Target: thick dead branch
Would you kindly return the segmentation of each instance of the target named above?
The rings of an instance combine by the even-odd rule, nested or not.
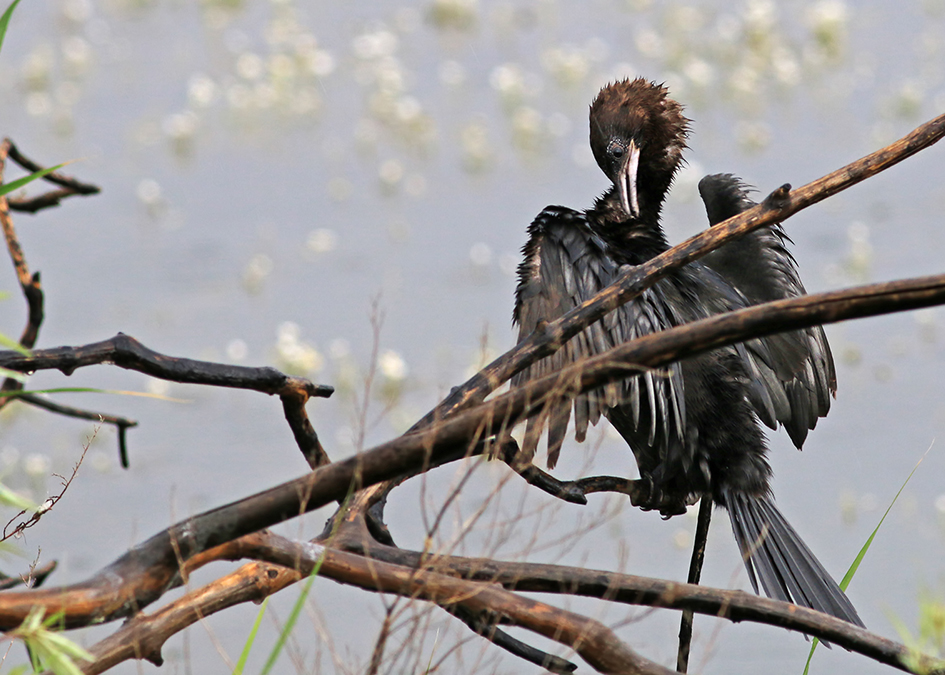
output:
[[[17,626],[32,606],[43,603],[51,611],[63,611],[67,627],[127,617],[155,600],[178,581],[178,563],[211,548],[346,497],[367,486],[462,458],[481,440],[506,430],[516,421],[539,411],[548,396],[572,395],[634,373],[641,367],[660,367],[672,361],[740,340],[845,319],[945,303],[945,275],[873,285],[765,304],[714,317],[641,338],[533,383],[527,388],[512,391],[474,409],[458,414],[425,431],[405,435],[344,461],[324,466],[306,475],[228,505],[192,517],[156,535],[119,558],[88,581],[69,587],[24,593],[13,592],[0,595],[0,629]],[[60,362],[45,354],[62,350],[41,350],[28,357],[9,352],[0,352],[0,365],[32,369]]]
[[[180,584],[180,561],[186,562],[196,555],[245,535],[297,516],[335,501],[340,501],[363,484],[369,484],[394,477],[432,457],[425,446],[412,436],[373,450],[366,464],[361,456],[328,465],[302,477],[240,501],[193,517],[161,532],[126,553],[87,581],[66,587],[29,592],[10,592],[0,595],[0,630],[12,628],[20,624],[32,607],[42,604],[51,612],[62,612],[65,627],[78,627],[131,616],[159,598],[168,590]],[[431,467],[465,456],[465,440],[446,446],[437,443],[435,459],[430,461]]]
[[[895,668],[909,672],[906,659],[911,659],[921,673],[945,673],[945,662],[916,654],[907,647],[824,613],[746,592],[723,590],[696,585],[604,571],[556,565],[512,562],[453,556],[435,556],[382,545],[353,538],[334,544],[369,555],[374,559],[419,569],[429,569],[443,574],[502,585],[509,590],[585,596],[626,604],[690,611],[726,619],[733,622],[751,621],[816,636]]]
[[[81,672],[87,675],[93,675],[104,672],[124,661],[143,658],[160,667],[164,661],[160,651],[167,639],[206,617],[244,602],[257,602],[303,578],[298,572],[282,567],[258,562],[244,565],[240,569],[182,597],[151,615],[141,614],[128,621],[114,633],[93,646],[90,651],[96,659],[92,662],[78,662]]]
[[[320,565],[318,573],[336,581],[376,592],[387,592],[430,601],[444,607],[458,607],[477,616],[489,615],[498,621],[530,630],[574,649],[584,660],[601,673],[617,673],[664,674],[673,672],[640,656],[624,644],[608,627],[592,619],[533,600],[494,586],[440,574],[367,559],[357,555],[329,549],[316,544],[296,542],[272,535],[263,546],[245,550],[247,556],[297,569],[304,574],[309,574],[316,564]],[[245,539],[247,543],[255,543],[260,539]]]
[[[163,662],[162,648],[167,639],[210,615],[248,601],[257,602],[304,578],[303,574],[293,569],[265,563],[253,562],[243,566],[236,571],[182,597],[150,615],[142,613],[132,618],[114,633],[92,647],[90,651],[96,659],[92,662],[79,664],[82,674],[93,675],[104,672],[124,661],[142,658],[160,666]],[[491,633],[483,636],[514,654],[557,673],[568,673],[575,669],[574,664],[530,647],[492,626]],[[192,560],[191,570],[206,563],[222,559],[237,560],[245,557],[241,539],[208,552],[214,554],[199,556]],[[458,611],[453,613],[479,634],[485,626],[474,626],[475,619]],[[265,545],[267,534],[256,533],[243,539],[251,540],[264,538],[254,546]]]

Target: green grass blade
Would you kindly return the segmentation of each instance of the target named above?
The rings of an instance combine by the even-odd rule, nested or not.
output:
[[[876,535],[892,508],[930,450],[932,446],[930,446],[916,464],[899,489],[876,526],[855,558],[850,567],[839,584],[840,588],[845,591],[870,547]],[[812,642],[808,657],[803,674],[808,675],[811,662],[814,653],[820,641],[815,637]]]
[[[26,498],[0,483],[0,505],[19,509],[23,511],[36,511],[39,507],[39,505]]]
[[[434,642],[433,646],[431,650],[430,655],[427,666],[424,672],[425,675],[428,675],[432,670],[433,660],[439,637],[439,628],[438,628],[435,635]]]
[[[14,10],[19,2],[19,0],[14,0],[4,13],[0,18],[0,49],[2,49],[4,39],[10,19]]]
[[[30,356],[30,350],[24,347],[17,341],[9,337],[2,333],[0,333],[0,345],[17,352],[25,356]]]
[[[0,367],[0,377],[12,379],[17,381],[21,383],[25,383],[28,380],[29,376],[24,373]]]
[[[251,630],[244,645],[243,649],[232,675],[242,675],[245,665],[254,642],[263,617],[266,610],[269,598],[264,599]]]
[[[280,634],[261,672],[261,675],[267,675],[273,667],[296,623],[315,579],[318,575],[322,563],[324,558],[324,553],[315,565],[304,586],[291,612],[289,617]]]
[[[84,393],[93,393],[140,397],[149,398],[178,403],[187,403],[191,401],[185,399],[181,399],[154,393],[122,390],[114,390],[84,387],[61,387],[57,388],[52,388],[33,390],[20,390],[0,391],[0,399],[7,397],[15,397],[27,394]],[[22,375],[19,371],[9,371],[12,373]]]
[[[53,172],[67,165],[70,162],[65,162],[58,165],[34,173],[11,182],[0,185],[0,196],[3,196],[16,190],[35,180],[43,177],[48,174]]]
[[[326,543],[307,580],[293,608],[291,613],[276,642],[260,674],[266,675],[270,672],[283,648],[300,614],[315,579],[318,575],[327,553],[327,543]],[[353,485],[340,505],[340,509],[343,513],[347,508],[353,492]],[[336,519],[327,541],[331,542],[340,524],[340,519]]]

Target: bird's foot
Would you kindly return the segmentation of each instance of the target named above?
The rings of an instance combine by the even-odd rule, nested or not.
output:
[[[677,494],[664,493],[660,487],[648,476],[644,476],[634,482],[636,489],[629,495],[632,505],[640,508],[645,511],[658,510],[664,519],[668,519],[674,516],[686,513],[689,501],[688,496],[681,496]]]

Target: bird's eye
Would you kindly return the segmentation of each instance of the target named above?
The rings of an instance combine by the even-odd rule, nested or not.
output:
[[[621,159],[624,155],[627,149],[622,145],[616,142],[611,142],[608,146],[607,151],[609,155],[615,159]]]

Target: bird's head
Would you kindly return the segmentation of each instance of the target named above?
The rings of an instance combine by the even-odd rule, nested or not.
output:
[[[631,218],[639,218],[642,209],[659,209],[675,174],[682,161],[682,153],[685,148],[689,121],[682,113],[682,106],[670,98],[665,87],[641,78],[631,80],[627,79],[610,84],[603,88],[593,102],[590,109],[590,144],[597,163],[614,184],[623,211]]]

